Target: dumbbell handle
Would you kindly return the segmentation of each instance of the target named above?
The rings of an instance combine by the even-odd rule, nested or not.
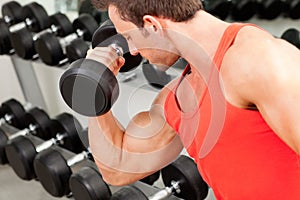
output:
[[[169,187],[164,188],[166,189],[161,190],[158,192],[148,197],[148,200],[161,200],[166,198],[170,196],[176,192],[176,193],[180,193],[180,188],[179,181],[172,181],[171,184],[173,186]]]
[[[0,120],[0,126],[1,126],[6,123],[10,123],[12,118],[13,118],[13,116],[9,114],[5,114]]]
[[[31,124],[28,126],[29,127],[22,130],[17,132],[18,133],[13,134],[8,137],[9,139],[10,140],[20,136],[25,136],[31,134],[35,134],[35,132],[38,127],[39,126]]]
[[[78,154],[71,158],[67,160],[67,165],[71,167],[71,166],[75,165],[75,164],[80,162],[87,158],[89,158],[91,154],[90,148],[87,149],[89,150],[84,151],[79,154]]]
[[[33,24],[33,20],[32,20],[28,18],[27,17],[24,21],[13,25],[9,27],[9,31],[12,33],[13,32],[15,32],[24,28],[31,26]]]
[[[52,138],[46,141],[39,145],[37,145],[36,150],[37,154],[38,153],[51,147],[52,146],[62,142],[65,137],[66,139],[67,135],[68,134],[57,134],[55,138]]]
[[[33,41],[35,41],[42,35],[46,33],[56,33],[59,28],[55,25],[53,24],[49,27],[51,28],[48,28],[38,33],[35,33],[33,37]]]

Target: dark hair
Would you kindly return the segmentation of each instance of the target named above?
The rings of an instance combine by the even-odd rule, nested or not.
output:
[[[148,14],[154,16],[166,18],[176,22],[180,22],[187,21],[193,18],[197,11],[203,9],[203,4],[202,6],[201,0],[91,0],[91,2],[97,9],[102,10],[107,10],[109,5],[113,5],[117,8],[120,15],[122,19],[129,21],[133,23],[139,27],[143,27],[144,23],[143,20],[143,16]]]

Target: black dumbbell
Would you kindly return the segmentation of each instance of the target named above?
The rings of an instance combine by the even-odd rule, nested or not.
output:
[[[28,29],[26,28],[13,32],[10,37],[12,46],[18,56],[24,59],[31,59],[35,57],[33,56],[37,57],[37,53],[36,53],[34,44],[37,39],[42,35],[46,33],[61,37],[71,34],[73,32],[73,28],[72,24],[66,15],[61,13],[54,13],[56,14],[50,16],[49,19],[50,27],[41,31],[37,33],[33,33]]]
[[[22,29],[26,27],[31,31],[34,32],[39,32],[49,27],[50,23],[49,22],[49,17],[45,9],[39,4],[35,2],[31,2],[33,3],[28,4],[21,8],[20,12],[22,16],[22,21],[15,24],[12,24],[12,22],[16,22],[16,20],[10,20],[10,19],[9,15],[6,15],[7,23],[0,23],[0,28],[1,32],[0,37],[1,35],[0,41],[6,41],[0,43],[1,45],[1,50],[0,54],[7,54],[12,53],[12,45],[7,43],[12,41],[10,39],[10,34]],[[10,4],[8,11],[9,13],[12,9]],[[5,11],[4,12],[2,8],[2,13],[7,11]],[[6,6],[4,10],[8,8]]]
[[[0,134],[0,136],[3,140],[1,141],[0,150],[2,152],[1,157],[1,164],[5,164],[9,161],[7,157],[7,155],[5,149],[6,148],[8,143],[13,139],[23,135],[23,136],[26,135],[33,134],[39,137],[44,138],[50,137],[48,128],[50,124],[50,119],[48,115],[41,109],[37,108],[31,108],[25,115],[23,119],[24,121],[24,126],[25,126],[29,127],[15,133],[9,133],[5,132],[4,134]]]
[[[289,9],[289,5],[288,1],[284,0],[257,0],[258,4],[257,14],[259,18],[270,20],[274,19],[281,15],[281,14],[286,13]]]
[[[24,106],[18,101],[17,100],[12,98],[2,103],[0,109],[0,126],[5,123],[6,123],[16,128],[21,129],[25,128],[26,126],[25,118],[26,112],[26,110],[32,105],[28,104]]]
[[[300,34],[299,30],[298,30],[295,28],[290,28],[285,31],[284,32],[281,36],[281,39],[283,39],[287,41],[295,46],[299,49],[300,49]]]
[[[10,162],[11,166],[15,172],[21,179],[26,180],[31,180],[36,177],[33,166],[33,161],[35,157],[38,153],[51,147],[51,146],[58,145],[71,151],[75,153],[80,153],[83,149],[83,145],[79,137],[78,132],[82,132],[82,128],[78,120],[71,115],[67,113],[62,113],[55,118],[52,122],[51,129],[51,134],[56,133],[55,137],[50,139],[47,141],[38,141],[34,143],[32,137],[27,137],[21,136],[13,139],[9,141],[6,147],[6,154]]]
[[[90,165],[92,166],[86,166],[82,168],[78,171],[74,173],[70,176],[69,183],[69,187],[73,197],[77,200],[109,200],[111,196],[111,191],[108,185],[103,180],[101,175],[98,170],[96,166]]]
[[[292,19],[299,19],[300,17],[300,0],[290,0],[289,6],[290,5],[288,13],[288,16]]]
[[[221,0],[223,1],[217,0],[203,0],[202,2],[205,10],[209,13],[223,20],[224,20],[229,16],[232,6],[232,1],[230,0]]]
[[[7,27],[7,26],[18,23],[23,21],[23,17],[21,11],[22,7],[18,2],[14,1],[10,1],[10,2],[3,4],[1,9],[3,18],[1,18],[0,25],[0,55],[12,53],[12,51],[11,53],[12,48],[9,36],[10,34],[9,30]]]
[[[82,38],[78,38],[74,40],[70,43],[70,44],[66,46],[65,51],[65,53],[69,63],[71,63],[79,59],[84,58],[86,57],[87,53],[87,52],[90,48],[90,46],[86,40],[85,42]]]
[[[258,5],[257,0],[233,0],[233,6],[230,14],[231,14],[232,19],[240,21],[245,21],[250,19],[257,13]]]
[[[192,159],[186,156],[182,155],[179,158],[169,165],[161,170],[162,176],[163,181],[166,188],[159,191],[148,197],[139,189],[135,187],[129,186],[122,188],[118,191],[112,195],[111,200],[123,200],[127,199],[136,200],[158,200],[165,199],[173,195],[183,199],[190,200],[196,200],[206,199],[208,192],[208,185],[203,180],[199,173],[196,165]]]
[[[39,153],[35,158],[33,163],[34,165],[34,169],[38,179],[46,191],[53,196],[57,197],[61,197],[69,194],[70,190],[68,182],[71,175],[77,171],[82,167],[90,163],[95,164],[90,160],[93,160],[91,153],[89,149],[85,150],[78,154],[74,155],[74,153],[68,152],[63,152],[63,149],[47,149]]]
[[[46,33],[39,37],[35,43],[35,48],[41,60],[46,64],[52,66],[56,66],[62,64],[66,58],[65,48],[73,41],[78,38],[82,38],[86,41],[92,41],[92,36],[95,31],[98,27],[97,23],[93,17],[87,14],[81,14],[78,18],[74,20],[73,25],[75,32],[62,38],[57,38],[52,34]]]
[[[79,12],[79,16],[80,15],[84,13],[90,14],[98,23],[99,24],[100,24],[108,19],[109,19],[108,12],[106,11],[101,11],[97,9],[92,5],[90,0],[85,0],[83,1],[82,1],[79,7],[78,14]]]
[[[64,72],[60,79],[60,91],[64,100],[70,108],[83,115],[88,116],[97,116],[106,113],[114,103],[118,97],[119,92],[119,88],[117,80],[113,73],[103,64],[91,59],[78,59],[70,65],[69,69]],[[115,28],[111,21],[107,19],[97,30],[94,34],[92,41],[92,48],[99,46],[113,46],[119,52],[124,52],[123,56],[125,59],[125,63],[120,72],[128,71],[136,67],[141,63],[142,59],[141,55],[132,56],[129,51],[126,39],[121,35],[117,33]]]
[[[144,77],[145,77],[149,84],[155,88],[160,89],[164,87],[167,84],[173,79],[176,77],[169,74],[165,71],[159,70],[155,65],[151,64],[147,61],[145,61],[142,65],[142,69]],[[183,58],[179,58],[172,66],[172,68],[184,69],[186,67],[187,63]]]
[[[23,21],[24,19],[21,10],[22,12],[22,7],[18,2],[14,1],[10,1],[4,4],[3,4],[1,9],[2,15],[4,21],[7,25],[11,25],[16,24]]]

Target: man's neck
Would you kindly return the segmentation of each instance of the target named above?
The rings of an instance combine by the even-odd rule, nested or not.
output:
[[[178,22],[166,21],[165,25],[167,30],[167,34],[173,44],[180,54],[180,56],[186,59],[192,66],[199,65],[205,66],[211,62],[214,56],[224,32],[230,24],[226,22],[220,20],[214,17],[208,13],[204,11],[198,11],[193,19],[187,22],[183,22],[179,23]]]

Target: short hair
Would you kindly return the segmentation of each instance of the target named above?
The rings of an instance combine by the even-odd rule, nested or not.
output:
[[[203,7],[201,0],[141,0],[91,0],[91,2],[97,9],[102,10],[107,10],[109,5],[112,5],[116,7],[122,19],[133,23],[139,27],[144,27],[143,16],[146,15],[151,15],[164,18],[169,19],[176,22],[182,22],[187,21],[193,18],[196,12],[204,8]]]

